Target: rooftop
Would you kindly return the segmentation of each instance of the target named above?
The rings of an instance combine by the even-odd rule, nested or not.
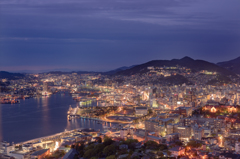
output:
[[[49,149],[44,149],[37,151],[30,155],[34,156],[38,156],[43,154],[47,152]]]

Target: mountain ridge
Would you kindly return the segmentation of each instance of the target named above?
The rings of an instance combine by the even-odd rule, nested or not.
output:
[[[132,68],[118,72],[116,73],[119,75],[132,75],[138,73],[144,73],[144,69],[147,69],[147,67],[152,67],[150,66],[158,67],[162,67],[166,66],[167,67],[180,66],[189,68],[194,72],[204,70],[206,70],[220,73],[221,74],[229,76],[230,75],[235,76],[237,75],[233,72],[219,66],[213,63],[207,62],[209,61],[199,60],[195,60],[187,56],[184,57],[180,59],[164,60],[155,60],[149,61],[145,63],[138,65],[137,65]]]
[[[132,68],[133,67],[137,65],[133,65],[131,66],[126,66],[120,67],[116,69],[105,72],[104,73],[104,74],[109,75],[113,75],[120,71],[121,71]]]
[[[194,72],[202,70],[206,70],[221,73],[219,74],[230,76],[228,75],[236,76],[236,72],[240,74],[240,56],[235,59],[218,63],[216,64],[203,60],[198,59],[194,60],[194,59],[188,56],[184,57],[180,59],[162,60],[152,60],[141,64],[129,66],[125,66],[117,68],[113,70],[103,72],[93,71],[66,71],[54,70],[46,72],[42,72],[42,73],[63,74],[78,73],[76,74],[94,73],[98,74],[97,73],[105,75],[131,75],[139,73],[143,73],[147,71],[147,67],[153,66],[158,67],[182,66],[183,67],[189,68]],[[7,78],[14,79],[14,76],[19,77],[23,77],[24,73],[13,73],[5,71],[0,71],[0,78]],[[233,68],[229,68],[229,65],[234,65],[234,70]]]
[[[0,71],[0,79],[5,79],[5,78],[10,80],[14,79],[12,80],[21,78],[25,77],[25,75],[21,73],[13,73],[5,71]]]
[[[240,56],[236,58],[228,61],[226,61],[215,63],[219,66],[222,67],[231,71],[235,73],[240,74]]]

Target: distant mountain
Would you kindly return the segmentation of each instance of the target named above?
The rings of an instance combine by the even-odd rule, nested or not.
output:
[[[4,71],[0,71],[0,79],[5,79],[5,78],[10,80],[19,79],[25,77],[25,75],[20,73],[12,73]]]
[[[112,70],[104,72],[90,71],[67,71],[69,70],[63,71],[59,70],[45,71],[42,73],[48,73],[61,75],[59,74],[69,74],[73,73],[84,74],[92,73],[90,74],[96,74],[98,73],[106,75],[113,75],[117,73],[118,72],[129,69],[137,65],[133,65],[131,66],[125,66]]]
[[[240,74],[240,57],[237,58],[232,60],[231,60],[217,63],[217,65],[229,70],[235,73]]]
[[[143,64],[137,65],[129,69],[118,72],[117,73],[117,74],[122,75],[133,75],[139,73],[139,74],[147,72],[148,70],[147,68],[152,66],[157,67],[162,67],[167,66],[165,67],[180,66],[189,68],[194,72],[204,70],[212,71],[213,72],[217,72],[220,74],[228,76],[229,75],[236,76],[236,74],[232,72],[213,63],[208,62],[203,60],[195,60],[187,56],[181,59],[163,60],[154,60]]]
[[[110,71],[104,72],[104,74],[109,75],[113,75],[117,73],[118,72],[132,68],[137,65],[133,65],[131,66],[127,67],[129,66],[124,66]]]
[[[92,74],[99,73],[101,72],[97,72],[85,71],[73,71],[69,72],[57,71],[52,71],[48,72],[44,72],[43,75],[45,73],[50,74],[48,73],[53,74],[59,75],[66,74],[70,74],[74,73],[81,74],[86,74],[91,73]]]

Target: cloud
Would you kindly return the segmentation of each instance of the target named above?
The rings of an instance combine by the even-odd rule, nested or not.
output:
[[[5,60],[0,62],[1,66],[20,65],[26,64],[39,66],[42,65],[51,67],[63,64],[74,68],[79,67],[89,70],[100,68],[105,70],[124,65],[130,65],[143,62],[154,59],[164,59],[179,58],[186,55],[196,58],[201,58],[216,62],[225,59],[227,54],[227,58],[233,58],[239,54],[240,29],[240,0],[234,0],[230,1],[222,0],[210,0],[206,1],[200,0],[114,0],[40,0],[0,0],[0,58]],[[37,58],[37,62],[33,61]]]

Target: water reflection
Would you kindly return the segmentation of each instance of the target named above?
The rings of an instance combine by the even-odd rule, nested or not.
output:
[[[26,99],[25,101],[21,100],[20,104],[16,104],[12,105],[4,104],[0,105],[0,140],[5,140],[10,142],[14,141],[16,143],[40,137],[50,135],[64,131],[65,129],[69,130],[79,128],[90,128],[103,130],[102,125],[97,122],[93,120],[86,119],[80,118],[73,119],[70,121],[67,120],[67,112],[69,108],[69,105],[78,106],[78,102],[74,101],[70,95],[66,93],[65,95],[58,94],[54,94],[48,97],[34,98]]]
[[[39,108],[41,104],[40,103],[40,99],[42,99],[38,97],[36,98],[37,104],[38,109]]]
[[[42,114],[42,128],[44,131],[45,132],[50,128],[49,119],[50,119],[49,114],[49,110],[48,99],[49,101],[48,96],[43,96],[41,99],[42,103],[41,101],[43,109]]]

